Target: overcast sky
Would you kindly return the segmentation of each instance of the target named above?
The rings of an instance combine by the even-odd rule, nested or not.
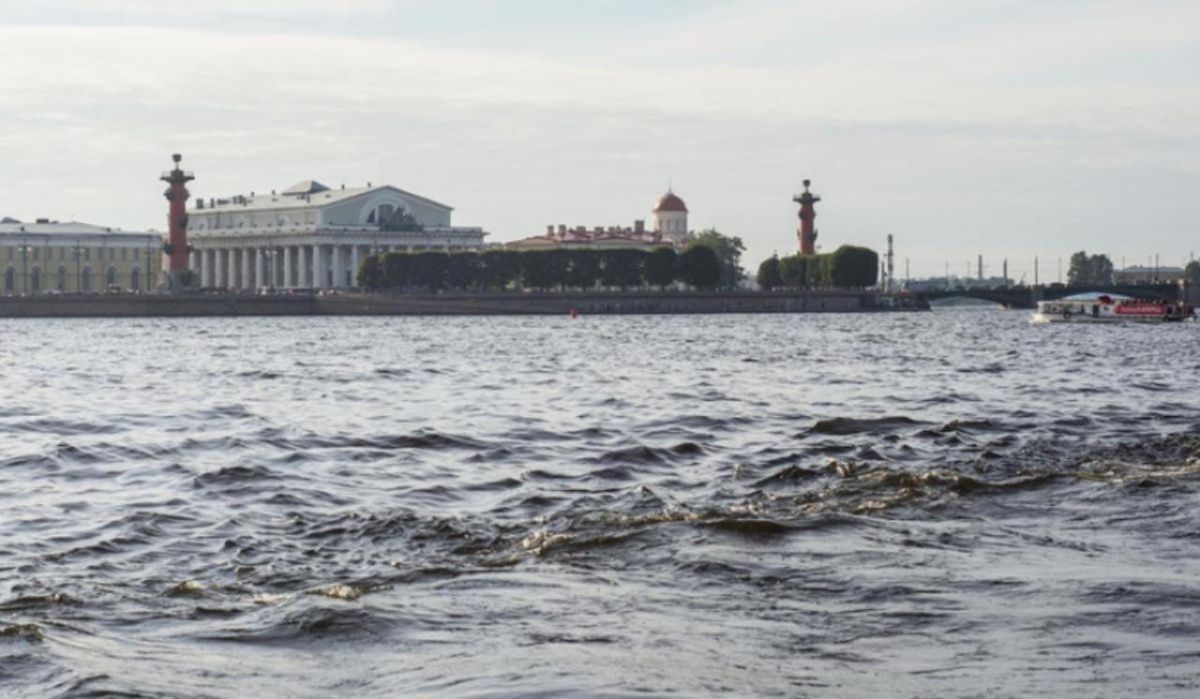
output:
[[[1041,256],[1041,281],[1055,280],[1057,259],[1083,247],[1134,265],[1160,253],[1164,264],[1179,264],[1200,249],[1200,3],[1195,0],[789,0],[502,0],[105,0],[1,0],[0,16],[0,215],[80,220],[126,228],[164,228],[166,206],[157,177],[177,150],[197,176],[191,192],[205,197],[281,189],[309,177],[333,186],[385,182],[453,205],[456,224],[484,226],[498,242],[543,232],[546,224],[625,225],[644,217],[669,182],[688,204],[693,228],[711,227],[744,238],[749,269],[768,254],[795,250],[796,208],[791,199],[807,176],[824,199],[817,211],[822,248],[853,242],[883,249],[887,233],[896,235],[898,275],[909,257],[913,276],[964,272],[979,253],[993,275],[1007,256],[1012,277],[1032,276],[1032,258]]]

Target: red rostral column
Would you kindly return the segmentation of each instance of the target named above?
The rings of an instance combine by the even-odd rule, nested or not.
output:
[[[186,210],[186,203],[190,196],[185,184],[194,179],[193,173],[182,170],[179,165],[181,158],[181,154],[173,154],[172,158],[175,164],[174,169],[163,174],[160,179],[170,184],[164,195],[169,202],[169,214],[168,221],[169,235],[166,248],[169,262],[168,269],[172,289],[182,288],[182,275],[188,269],[189,255],[187,236],[188,217]]]
[[[803,193],[794,197],[793,201],[800,204],[799,218],[801,223],[798,233],[800,253],[807,255],[815,254],[815,243],[817,236],[815,229],[815,203],[821,201],[820,197],[813,194],[808,190],[812,182],[806,178],[803,183],[805,189]]]

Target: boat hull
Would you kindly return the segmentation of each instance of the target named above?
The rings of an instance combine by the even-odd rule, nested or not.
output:
[[[1189,304],[1158,300],[1143,300],[1124,297],[1118,299],[1105,294],[1092,298],[1072,298],[1039,302],[1037,310],[1031,321],[1035,323],[1146,323],[1180,322],[1195,318],[1195,309]]]
[[[1059,323],[1122,324],[1127,323],[1170,323],[1183,322],[1187,320],[1195,320],[1194,318],[1170,317],[1158,316],[1154,317],[1144,316],[1125,317],[1119,316],[1108,316],[1094,317],[1090,315],[1076,314],[1069,316],[1035,313],[1031,321],[1036,324]]]

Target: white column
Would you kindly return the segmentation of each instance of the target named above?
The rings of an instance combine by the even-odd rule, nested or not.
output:
[[[297,247],[297,286],[301,288],[307,288],[311,287],[311,273],[310,246],[301,245]]]
[[[331,258],[331,262],[333,281],[332,288],[345,288],[346,285],[341,246],[336,244],[332,247]]]
[[[227,277],[225,286],[229,288],[236,288],[237,284],[237,249],[230,248],[226,250],[227,261],[226,259]]]
[[[312,245],[312,262],[311,266],[312,282],[311,286],[315,289],[324,288],[325,281],[322,268],[322,261],[321,246],[317,244]]]
[[[293,279],[293,268],[292,261],[294,250],[291,246],[286,246],[282,248],[283,258],[283,277],[282,286],[285,288],[294,288],[296,285]]]
[[[223,287],[225,283],[227,269],[224,262],[224,249],[216,249],[214,252],[214,286]]]
[[[271,276],[267,269],[268,256],[265,249],[260,247],[255,252],[255,273],[256,283],[258,287],[268,287],[271,283]]]
[[[190,270],[192,270],[193,274],[197,274],[200,270],[199,255],[197,251],[193,249],[188,254],[189,261],[188,265]]]
[[[360,266],[360,246],[356,244],[351,247],[351,259],[350,282],[350,286],[354,287],[358,285],[357,277]]]
[[[252,273],[252,257],[253,251],[249,248],[244,248],[239,251],[241,260],[241,288],[246,289],[253,289],[255,285]]]

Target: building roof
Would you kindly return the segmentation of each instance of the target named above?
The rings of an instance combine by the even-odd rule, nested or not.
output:
[[[6,217],[0,224],[0,235],[48,235],[52,234],[67,235],[97,236],[108,235],[159,235],[155,233],[141,231],[124,231],[118,228],[106,227],[75,221],[66,222],[48,221],[41,219],[33,223],[23,223]]]
[[[652,212],[657,213],[672,211],[677,212],[687,212],[688,210],[683,200],[679,197],[669,190],[666,194],[659,198]]]
[[[283,195],[296,195],[313,194],[331,190],[328,186],[314,180],[306,180],[297,183],[282,192]]]
[[[393,191],[405,196],[451,212],[452,207],[389,185],[334,189],[327,188],[319,182],[308,180],[297,184],[282,193],[239,195],[233,197],[216,199],[214,205],[205,204],[202,210],[197,206],[193,211],[203,212],[210,211],[256,211],[323,207],[368,194],[385,191]]]
[[[1156,272],[1160,274],[1171,273],[1182,273],[1186,268],[1173,266],[1156,266],[1158,267],[1133,265],[1114,271],[1118,274],[1151,274]]]

